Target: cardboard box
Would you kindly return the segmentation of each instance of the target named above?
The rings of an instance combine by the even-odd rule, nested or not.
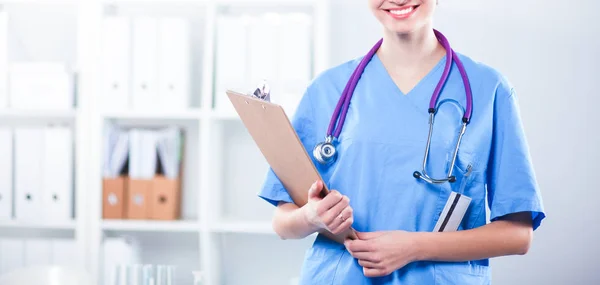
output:
[[[103,203],[102,201],[103,217],[105,219],[123,219],[125,214],[126,198],[125,194],[128,180],[126,176],[121,176],[116,178],[104,178],[103,181]]]
[[[151,209],[149,201],[151,196],[152,190],[153,179],[144,180],[134,179],[128,179],[128,185],[126,193],[126,201],[127,201],[125,213],[126,212],[125,218],[129,219],[145,219],[149,218]]]
[[[159,220],[176,220],[180,218],[180,179],[170,179],[158,174],[152,181],[152,190],[150,202],[150,219]]]

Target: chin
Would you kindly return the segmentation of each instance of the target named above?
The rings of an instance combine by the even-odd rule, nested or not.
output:
[[[388,32],[399,34],[409,34],[427,27],[430,19],[430,10],[427,5],[407,5],[407,6],[383,8],[379,8],[375,9],[375,13],[376,17]]]

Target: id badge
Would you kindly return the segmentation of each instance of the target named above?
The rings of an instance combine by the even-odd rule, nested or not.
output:
[[[472,199],[466,196],[452,191],[439,218],[434,229],[434,232],[448,232],[457,231],[458,228],[469,206]]]

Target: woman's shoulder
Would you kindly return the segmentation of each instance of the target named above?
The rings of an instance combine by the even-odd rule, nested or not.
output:
[[[505,92],[509,92],[514,88],[508,77],[497,68],[467,55],[456,52],[456,53],[463,64],[473,87],[477,87],[478,84],[480,88],[488,90],[494,90],[497,94],[498,91]]]
[[[318,73],[311,81],[308,86],[309,91],[321,93],[317,91],[327,91],[336,90],[339,95],[350,78],[353,72],[360,62],[362,60],[363,56],[360,57],[354,58],[332,66]],[[328,94],[331,92],[327,92]]]

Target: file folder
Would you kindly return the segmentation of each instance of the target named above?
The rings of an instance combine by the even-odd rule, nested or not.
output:
[[[234,113],[234,109],[224,92],[229,88],[236,89],[242,89],[247,87],[249,70],[248,69],[248,35],[251,22],[251,18],[225,15],[220,15],[217,20],[216,47],[215,51],[216,55],[216,66],[214,104],[214,109],[221,112],[228,113]]]
[[[15,184],[15,205],[15,218],[20,221],[27,222],[38,222],[42,216],[42,191],[43,163],[41,163],[44,153],[44,128],[17,128],[14,132],[15,166],[14,170]]]
[[[165,18],[160,20],[159,35],[159,61],[158,65],[159,75],[158,74],[159,84],[158,88],[160,99],[159,103],[162,108],[176,110],[186,110],[189,106],[189,101],[190,51],[189,28],[187,20],[176,18]]]
[[[133,20],[133,40],[132,44],[133,60],[133,99],[132,101],[134,109],[155,109],[160,108],[159,102],[158,91],[158,20],[151,17],[142,16]]]
[[[303,206],[308,202],[308,190],[316,180],[322,180],[320,175],[295,131],[284,110],[280,105],[259,99],[255,97],[229,90],[226,93],[247,129],[268,163],[278,177],[296,205]],[[334,235],[326,230],[321,233],[342,244],[346,238],[357,239],[354,229],[350,230],[339,235]],[[326,195],[329,191],[324,183],[324,190],[322,195]]]
[[[11,129],[7,128],[0,128],[0,221],[12,220],[13,202],[13,138]]]
[[[47,223],[53,224],[72,220],[73,198],[73,146],[71,129],[67,127],[60,127],[47,127],[45,131],[44,147],[43,168],[43,184],[44,188],[42,192],[44,214],[43,216]]]
[[[8,84],[8,13],[5,9],[0,12],[0,110],[5,109],[9,107]]]
[[[101,109],[108,110],[123,110],[129,108],[129,103],[131,91],[130,77],[131,67],[131,21],[125,17],[114,16],[103,19],[102,36],[102,58],[101,62],[102,66],[102,91],[100,103]]]

